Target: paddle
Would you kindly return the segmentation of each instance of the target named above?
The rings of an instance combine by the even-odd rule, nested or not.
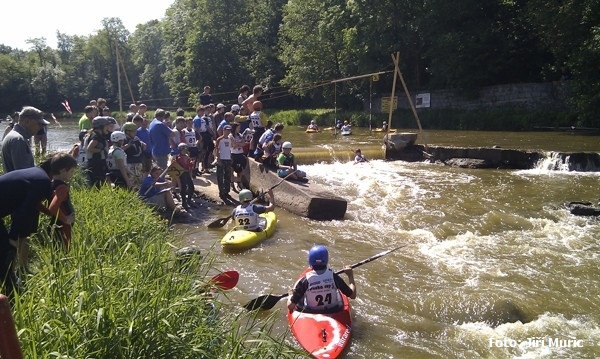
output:
[[[227,222],[231,219],[233,215],[231,213],[230,215],[226,217],[220,218],[212,222],[207,225],[208,228],[220,228],[227,224]],[[281,179],[278,183],[271,187],[265,192],[261,194],[252,200],[250,203],[254,203],[255,202],[264,196],[268,191],[272,190],[277,187],[282,183],[290,176],[295,172],[295,170],[291,172],[288,175]]]
[[[275,304],[280,300],[288,296],[289,293],[278,295],[264,295],[252,300],[243,306],[248,310],[255,310],[257,309],[268,310],[274,307]],[[385,251],[363,260],[350,266],[351,268],[355,268],[379,258],[404,247],[408,245],[402,245],[389,250]],[[343,270],[340,270],[335,273],[339,274],[343,272]]]
[[[239,273],[234,270],[230,270],[216,275],[211,278],[211,282],[217,287],[222,290],[226,290],[234,288],[238,282],[239,278]]]

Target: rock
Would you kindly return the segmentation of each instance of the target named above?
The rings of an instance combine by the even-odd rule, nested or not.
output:
[[[591,202],[571,202],[567,204],[567,206],[571,214],[581,216],[600,216],[600,208],[595,207],[591,206]]]
[[[384,136],[384,142],[387,148],[398,150],[400,150],[415,144],[417,137],[417,133],[389,133]]]
[[[481,159],[463,158],[452,158],[443,162],[451,167],[468,168],[478,169],[485,168],[491,168],[490,164],[485,160]]]

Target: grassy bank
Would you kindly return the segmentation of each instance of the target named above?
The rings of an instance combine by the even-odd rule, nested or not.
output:
[[[194,257],[184,268],[173,253],[179,236],[168,229],[167,223],[156,215],[130,192],[110,189],[90,190],[74,185],[71,192],[77,218],[73,231],[73,240],[70,251],[66,253],[46,234],[39,234],[32,239],[31,274],[24,276],[25,284],[13,301],[13,312],[25,358],[274,358],[297,357],[300,352],[283,344],[286,333],[276,334],[271,331],[272,319],[258,318],[241,310],[238,303],[230,303],[225,295],[211,292],[209,278],[216,273],[213,268],[214,256]],[[47,220],[43,219],[40,229],[47,225]]]

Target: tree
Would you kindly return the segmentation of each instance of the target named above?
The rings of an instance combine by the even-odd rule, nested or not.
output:
[[[165,19],[161,22],[164,43],[163,44],[164,53],[169,55],[164,57],[165,70],[163,77],[166,85],[169,89],[170,94],[173,98],[173,104],[177,106],[183,106],[194,105],[197,101],[197,96],[192,96],[194,90],[188,81],[188,77],[186,74],[186,65],[188,49],[186,40],[190,31],[195,5],[195,0],[177,0],[166,11]]]
[[[290,92],[300,95],[305,95],[310,91],[317,95],[322,94],[333,97],[333,86],[321,87],[330,80],[337,79],[345,76],[350,73],[354,74],[354,70],[349,70],[355,63],[345,41],[348,22],[348,14],[345,7],[345,2],[334,0],[321,1],[311,0],[289,0],[285,7],[282,24],[280,30],[279,46],[281,50],[279,56],[286,68],[286,74],[281,83],[290,87]]]
[[[597,69],[600,62],[600,2],[596,0],[569,0],[558,3],[547,0],[530,0],[527,5],[529,19],[533,24],[534,30],[548,50],[554,56],[554,60],[546,62],[545,71],[550,74],[552,79],[570,80],[573,89],[572,96],[572,102],[579,116],[579,125],[600,127],[600,120],[597,115],[600,111],[600,84],[598,80]]]
[[[138,88],[142,101],[147,102],[151,100],[164,99],[170,96],[168,87],[167,87],[163,78],[163,74],[165,71],[165,62],[163,59],[169,55],[163,49],[164,38],[161,23],[157,20],[154,20],[137,26],[136,30],[132,35],[129,42],[129,46],[131,49],[133,63],[140,74]]]
[[[13,113],[12,112],[20,109],[25,103],[30,103],[29,82],[29,75],[25,63],[16,57],[15,54],[8,54],[0,53],[0,93],[1,103],[0,111]]]
[[[243,60],[239,62],[239,66],[250,76],[244,83],[254,83],[261,84],[267,90],[278,85],[279,81],[283,78],[285,71],[284,67],[278,56],[277,46],[279,26],[281,22],[282,18],[283,7],[286,2],[285,0],[268,0],[255,3],[247,7],[245,21],[241,21],[242,26],[239,27],[237,38],[235,41],[238,50],[236,55]]]

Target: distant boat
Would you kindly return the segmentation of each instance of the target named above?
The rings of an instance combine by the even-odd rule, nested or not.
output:
[[[347,131],[342,131],[339,133],[343,136],[345,136],[352,135],[352,131],[350,130],[345,130]]]

